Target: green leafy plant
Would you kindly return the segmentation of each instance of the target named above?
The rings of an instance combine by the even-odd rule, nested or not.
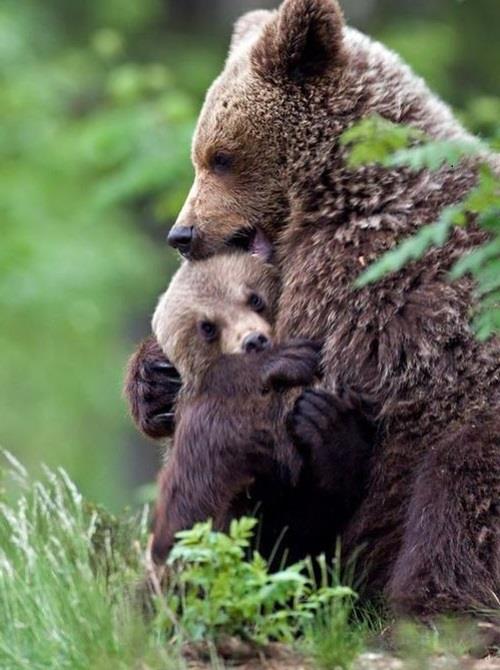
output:
[[[341,145],[350,147],[347,159],[348,165],[354,168],[371,163],[383,163],[397,151],[405,148],[413,141],[421,140],[423,135],[420,131],[408,126],[395,124],[376,114],[360,121],[346,130],[340,138]]]
[[[177,613],[185,638],[189,640],[216,640],[222,636],[233,635],[262,645],[270,641],[291,642],[311,623],[317,613],[332,603],[349,603],[356,597],[350,588],[338,585],[327,586],[326,567],[322,558],[325,574],[324,583],[317,589],[314,579],[309,575],[307,562],[299,562],[278,572],[271,573],[265,560],[255,551],[250,558],[246,557],[257,521],[249,517],[232,521],[228,535],[214,531],[210,522],[198,524],[191,530],[180,533],[168,562],[175,572],[174,587],[168,598],[168,606]]]
[[[478,158],[478,176],[474,186],[461,202],[444,208],[435,222],[422,228],[413,235],[385,254],[362,273],[357,282],[358,288],[377,281],[387,274],[399,270],[412,261],[420,259],[430,247],[445,245],[454,226],[464,226],[474,217],[478,225],[489,233],[489,239],[477,249],[464,255],[451,270],[449,279],[456,279],[468,273],[475,279],[475,290],[478,300],[478,308],[473,324],[478,338],[483,340],[500,331],[500,180],[484,157],[486,147],[478,141],[454,140],[431,141],[419,131],[406,126],[397,125],[378,116],[374,116],[364,120],[347,130],[340,141],[348,150],[348,163],[354,168],[364,164],[379,163],[388,168],[406,166],[413,170],[437,170],[445,164],[452,168],[466,158]]]
[[[480,648],[480,642],[477,625],[470,621],[448,617],[435,620],[432,628],[426,627],[414,621],[402,621],[397,624],[394,630],[394,635],[400,654],[405,660],[408,670],[431,670],[436,667],[436,660],[439,656],[445,667],[460,667],[461,661],[471,649]]]

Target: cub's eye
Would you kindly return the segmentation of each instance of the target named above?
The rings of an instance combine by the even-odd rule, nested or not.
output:
[[[258,294],[254,293],[249,296],[248,302],[249,306],[256,312],[261,312],[265,310],[266,305],[263,299]]]
[[[227,152],[221,151],[217,151],[213,156],[211,162],[211,166],[213,170],[216,174],[223,175],[229,173],[233,165],[234,161],[233,157]]]
[[[207,342],[211,342],[215,340],[217,336],[217,329],[216,324],[209,321],[202,321],[199,325],[199,330],[202,336]]]

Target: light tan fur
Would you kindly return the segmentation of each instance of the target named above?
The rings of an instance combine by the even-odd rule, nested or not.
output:
[[[204,374],[221,355],[243,353],[243,341],[250,333],[257,332],[263,334],[271,341],[278,280],[277,274],[273,267],[255,256],[239,253],[229,253],[194,263],[184,262],[173,278],[166,292],[161,296],[152,321],[153,331],[163,351],[180,373],[184,383],[189,388],[200,382]],[[200,332],[200,325],[203,321],[217,324],[217,337],[211,342],[205,341]],[[251,294],[257,294],[263,299],[266,307],[260,314],[256,312],[248,305]]]

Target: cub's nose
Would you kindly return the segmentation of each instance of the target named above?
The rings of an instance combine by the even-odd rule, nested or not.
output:
[[[271,345],[270,340],[266,336],[262,334],[257,332],[253,332],[248,335],[244,340],[242,345],[243,349],[246,353],[257,352],[263,351]]]
[[[193,227],[184,226],[174,227],[170,231],[167,238],[168,244],[179,251],[183,254],[189,254],[194,235]]]

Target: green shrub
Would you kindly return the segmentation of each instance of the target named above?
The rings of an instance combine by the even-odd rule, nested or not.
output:
[[[167,603],[179,616],[183,635],[190,640],[216,640],[222,636],[232,635],[261,644],[271,641],[291,642],[303,633],[319,611],[335,602],[351,601],[356,595],[349,587],[323,585],[317,588],[313,578],[308,576],[307,562],[299,562],[278,572],[271,573],[265,560],[255,551],[250,558],[246,556],[257,520],[249,518],[232,521],[228,535],[213,531],[210,522],[198,524],[191,530],[180,533],[168,562],[178,575]]]

